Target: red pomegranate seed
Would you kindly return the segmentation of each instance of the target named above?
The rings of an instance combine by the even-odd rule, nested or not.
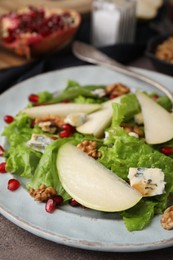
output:
[[[64,124],[62,127],[62,129],[70,132],[74,132],[75,131],[75,127],[71,126],[73,125],[68,124]]]
[[[6,115],[5,117],[4,115],[4,121],[8,124],[12,123],[14,121],[14,117],[10,115]]]
[[[52,199],[48,199],[45,206],[45,210],[49,213],[53,213],[56,208],[56,202]]]
[[[31,122],[31,128],[34,128],[35,124],[35,120],[34,118]]]
[[[64,100],[60,103],[70,103],[70,100]]]
[[[5,152],[3,147],[1,145],[0,148],[0,156],[3,156],[4,152]]]
[[[0,173],[6,173],[6,162],[2,162],[1,164],[0,162]]]
[[[20,182],[16,179],[10,179],[8,182],[8,187],[7,188],[11,191],[13,191],[17,190],[20,186]]]
[[[173,147],[162,147],[161,150],[162,153],[166,155],[169,155],[173,154]]]
[[[53,198],[53,199],[56,204],[56,206],[58,206],[62,204],[63,202],[63,197],[59,195],[57,195],[57,196]]]
[[[72,207],[76,207],[80,205],[75,199],[71,199],[69,202],[69,203]]]
[[[39,99],[39,96],[35,94],[31,94],[28,98],[31,103],[37,103]]]
[[[112,94],[109,96],[109,99],[113,99],[117,97],[118,97],[118,95]]]
[[[59,136],[62,138],[69,137],[73,134],[72,133],[71,131],[63,130],[65,131],[61,131],[59,134]]]
[[[152,98],[154,100],[156,100],[160,97],[157,95],[153,95]]]

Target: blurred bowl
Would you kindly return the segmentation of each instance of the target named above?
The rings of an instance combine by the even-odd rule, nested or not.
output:
[[[5,14],[0,17],[0,44],[4,47],[21,56],[24,56],[28,59],[35,57],[44,55],[62,49],[70,43],[73,39],[79,27],[81,22],[81,18],[80,14],[76,11],[71,9],[54,8],[54,9],[39,7],[28,6]]]
[[[173,33],[171,34],[159,35],[155,37],[154,37],[148,42],[145,54],[150,60],[154,66],[159,72],[173,76]],[[169,61],[169,59],[172,55],[172,61]],[[170,41],[168,44],[168,39],[170,39],[171,37],[171,44]],[[159,49],[159,53],[158,55],[158,51]]]

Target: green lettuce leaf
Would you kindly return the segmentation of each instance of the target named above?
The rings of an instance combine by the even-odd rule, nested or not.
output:
[[[98,88],[102,88],[104,87],[99,85],[93,86],[95,85],[80,86],[78,82],[70,80],[69,80],[66,87],[58,96],[53,98],[51,102],[60,102],[64,100],[69,100],[73,101],[76,98],[80,96],[82,96],[88,98],[93,98],[100,101],[102,99],[98,97],[94,94],[93,95],[92,91]]]

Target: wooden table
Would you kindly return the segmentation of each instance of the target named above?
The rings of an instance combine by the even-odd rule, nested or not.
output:
[[[89,12],[90,13],[92,0],[36,0],[38,1],[32,0],[14,0],[10,1],[4,0],[0,0],[0,15],[1,15],[17,8],[28,5],[41,6],[56,7],[71,8],[75,9],[81,13],[83,15]],[[28,61],[24,58],[16,56],[18,55],[13,54],[10,52],[1,47],[0,48],[0,69],[4,69],[8,68],[22,65],[27,63]]]

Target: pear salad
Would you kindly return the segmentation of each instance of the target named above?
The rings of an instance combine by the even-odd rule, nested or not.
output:
[[[155,215],[160,215],[160,221],[163,228],[168,230],[173,229],[173,208],[171,204],[171,196],[173,192],[173,125],[172,104],[168,97],[160,95],[154,92],[148,93],[141,90],[131,91],[129,87],[120,82],[109,85],[89,85],[81,86],[77,81],[69,80],[64,90],[56,95],[47,91],[31,94],[28,98],[28,105],[15,116],[5,115],[3,120],[7,123],[2,133],[6,138],[6,143],[0,147],[0,155],[4,157],[4,162],[0,163],[0,173],[11,173],[12,177],[7,184],[9,192],[21,188],[20,178],[26,179],[26,189],[37,203],[44,203],[46,212],[52,213],[64,205],[76,207],[81,207],[85,210],[94,210],[118,214],[122,219],[128,231],[141,230],[150,224]]]

